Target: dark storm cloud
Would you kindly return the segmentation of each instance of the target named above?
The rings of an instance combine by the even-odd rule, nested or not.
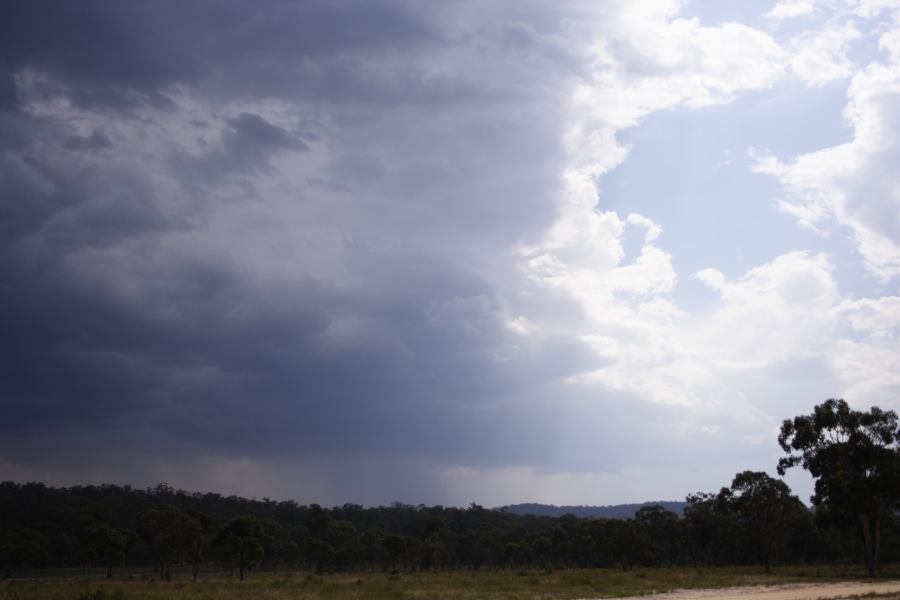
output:
[[[18,97],[16,89],[16,85],[12,69],[4,60],[0,59],[0,110],[7,110],[15,108],[18,103]]]
[[[517,404],[510,391],[528,391],[517,373],[491,367],[491,351],[501,333],[465,308],[442,326],[420,308],[455,292],[487,292],[483,284],[462,277],[452,282],[453,268],[428,263],[405,286],[413,292],[404,298],[349,297],[311,284],[291,289],[259,290],[223,265],[181,266],[179,272],[168,271],[165,296],[133,304],[104,297],[74,283],[50,276],[45,281],[11,264],[2,273],[12,289],[3,295],[4,337],[3,374],[6,434],[18,438],[38,433],[127,428],[137,420],[169,439],[221,452],[258,456],[345,452],[409,455],[483,465],[524,458],[523,447],[506,436],[530,436],[531,460],[541,451],[540,427],[510,417]],[[348,314],[381,330],[374,347],[339,347],[322,339],[330,323]],[[565,359],[560,375],[584,365],[583,350],[563,341],[525,359],[536,372]],[[146,308],[162,304],[177,306],[177,316],[153,317]],[[158,452],[159,438],[151,438],[149,451]],[[473,322],[484,330],[459,332]]]
[[[126,366],[128,355],[116,340],[119,335],[133,335],[147,332],[123,328],[123,309],[102,297],[41,275],[42,269],[37,265],[22,266],[4,261],[1,271],[4,283],[0,304],[2,312],[2,366],[4,417],[2,426],[5,434],[26,436],[37,431],[49,430],[59,433],[61,429],[104,426],[117,417],[133,417],[146,407],[147,395],[154,381],[136,365]]]
[[[240,146],[244,142],[260,148],[268,148],[302,150],[309,150],[308,146],[301,140],[295,137],[285,130],[273,125],[258,115],[247,113],[242,113],[237,117],[230,120],[229,125],[235,133],[235,137],[229,139],[229,145]]]
[[[0,54],[6,59],[6,74],[28,67],[46,72],[71,89],[72,99],[81,104],[127,108],[143,102],[168,103],[163,90],[172,84],[210,85],[221,92],[240,95],[303,94],[325,97],[341,96],[350,90],[360,91],[358,77],[366,75],[357,65],[367,53],[403,48],[408,51],[434,34],[414,12],[394,2],[296,2],[276,0],[255,4],[252,9],[242,2],[182,2],[171,0],[148,3],[118,2],[114,0],[90,0],[76,4],[37,0],[5,2],[0,10]],[[0,99],[10,100],[9,83],[3,84]]]
[[[286,152],[305,152],[311,149],[298,134],[290,132],[271,123],[259,115],[245,112],[228,120],[218,142],[210,144],[209,150],[199,155],[178,151],[171,156],[170,169],[192,193],[198,193],[198,187],[217,186],[234,177],[271,172],[270,158]],[[243,182],[249,194],[253,192],[251,183]]]
[[[508,88],[464,62],[429,70],[418,57],[452,47],[448,36],[406,5],[390,2],[267,2],[250,8],[244,2],[9,2],[0,6],[0,47],[9,79],[0,79],[0,178],[4,185],[0,205],[0,306],[2,337],[0,451],[20,464],[76,464],[104,452],[107,439],[146,459],[181,452],[276,458],[341,454],[426,458],[441,464],[501,465],[560,461],[545,450],[554,444],[555,398],[545,384],[596,366],[594,355],[577,338],[530,339],[510,333],[505,299],[477,266],[502,251],[502,269],[510,269],[509,248],[547,223],[555,210],[546,198],[561,161],[556,130],[533,119],[545,111],[545,87],[518,82]],[[500,27],[496,43],[521,51],[538,43],[533,28],[517,26],[514,35]],[[271,248],[303,250],[276,270],[254,253]],[[473,111],[472,98],[509,99]],[[281,227],[262,234],[258,219]],[[282,190],[277,203],[266,196],[273,187]]]
[[[206,158],[212,163],[231,170],[250,170],[265,166],[268,157],[280,151],[293,151],[297,152],[309,150],[309,146],[295,135],[270,123],[259,115],[247,113],[242,113],[228,123],[228,128],[223,137],[223,156],[213,156]]]
[[[73,134],[66,126],[30,116],[6,113],[0,115],[0,121],[9,135],[0,144],[0,174],[3,178],[3,197],[0,201],[0,248],[31,236],[38,235],[43,245],[56,247],[52,253],[92,246],[102,246],[151,231],[165,229],[171,226],[154,202],[155,190],[147,175],[136,166],[116,160],[113,142],[103,133],[95,129],[88,135]],[[80,157],[94,155],[101,163],[85,164]]]
[[[108,148],[112,146],[110,140],[101,131],[94,130],[90,136],[86,136],[72,135],[63,142],[63,147],[69,150],[85,151],[100,150]]]

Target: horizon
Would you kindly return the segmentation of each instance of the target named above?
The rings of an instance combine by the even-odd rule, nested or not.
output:
[[[599,509],[616,508],[630,506],[647,506],[669,504],[686,504],[686,500],[654,500],[603,505],[566,504],[562,505],[549,504],[536,502],[520,502],[495,506],[483,505],[475,500],[466,503],[455,505],[428,504],[404,502],[398,500],[382,504],[372,505],[350,502],[334,505],[319,505],[323,508],[338,509],[347,505],[360,506],[365,509],[376,508],[391,508],[395,506],[413,507],[466,509],[474,505],[492,511],[500,511],[507,508],[533,505],[548,508],[578,508]],[[173,487],[164,482],[160,482],[155,485],[143,487],[128,484],[108,483],[95,484],[91,483],[65,486],[56,486],[39,481],[18,482],[6,480],[0,480],[0,484],[9,483],[20,486],[39,485],[52,489],[59,489],[95,487],[95,488],[114,487],[154,495],[163,487],[166,493],[179,494],[184,494],[192,496],[203,495],[217,495],[223,497],[234,497],[253,502],[260,502],[293,503],[299,506],[307,506],[318,503],[301,503],[292,498],[249,497],[233,494],[228,494],[211,490],[192,490]]]
[[[721,489],[743,470],[776,472],[779,425],[830,398],[844,398],[855,408],[900,409],[900,2],[896,0],[763,0],[630,0],[419,4],[402,0],[235,3],[14,0],[0,5],[0,306],[4,339],[0,364],[0,480],[38,480],[54,486],[126,481],[327,505],[404,503],[451,506],[516,504],[615,505]],[[795,468],[783,479],[806,505],[814,489],[808,473]]]

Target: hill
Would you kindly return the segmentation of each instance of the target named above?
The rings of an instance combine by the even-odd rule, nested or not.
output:
[[[644,506],[659,505],[681,516],[687,503],[682,501],[658,501],[641,503],[597,506],[580,505],[574,506],[561,506],[532,503],[524,503],[504,506],[494,509],[503,512],[507,512],[519,515],[529,515],[555,517],[559,517],[565,514],[573,514],[580,518],[611,518],[624,519],[633,517],[637,510]]]

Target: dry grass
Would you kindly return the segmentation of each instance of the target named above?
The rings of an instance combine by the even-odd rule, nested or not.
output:
[[[375,573],[318,576],[305,573],[254,573],[245,581],[210,575],[195,583],[184,578],[171,582],[156,581],[145,576],[110,580],[80,577],[47,577],[0,582],[0,597],[4,600],[403,600],[440,600],[444,599],[485,600],[538,600],[584,598],[604,598],[659,593],[676,589],[705,588],[864,579],[864,573],[857,567],[778,567],[768,576],[759,568],[675,568],[639,569],[629,572],[614,570],[506,571],[464,571],[436,573],[402,573],[398,575]],[[885,576],[900,577],[898,569],[888,569]]]

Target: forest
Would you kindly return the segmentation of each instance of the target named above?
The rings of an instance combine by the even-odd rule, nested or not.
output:
[[[195,578],[207,573],[226,573],[243,580],[254,572],[302,569],[330,573],[519,569],[615,568],[627,571],[636,567],[669,566],[758,565],[768,571],[773,564],[860,563],[873,575],[882,563],[900,561],[900,462],[897,414],[874,407],[868,411],[853,411],[843,400],[828,400],[810,414],[784,420],[778,440],[786,455],[778,463],[778,472],[797,466],[809,470],[817,486],[809,508],[781,480],[761,471],[742,471],[719,490],[687,495],[683,517],[659,505],[642,506],[632,518],[580,518],[572,514],[556,517],[515,514],[507,510],[486,508],[474,503],[465,508],[401,504],[373,507],[350,504],[333,507],[183,491],[163,483],[146,490],[117,485],[50,487],[41,483],[0,483],[0,574],[11,579],[50,569],[104,569],[109,578],[119,569],[145,567],[162,579],[170,579],[174,568]]]

